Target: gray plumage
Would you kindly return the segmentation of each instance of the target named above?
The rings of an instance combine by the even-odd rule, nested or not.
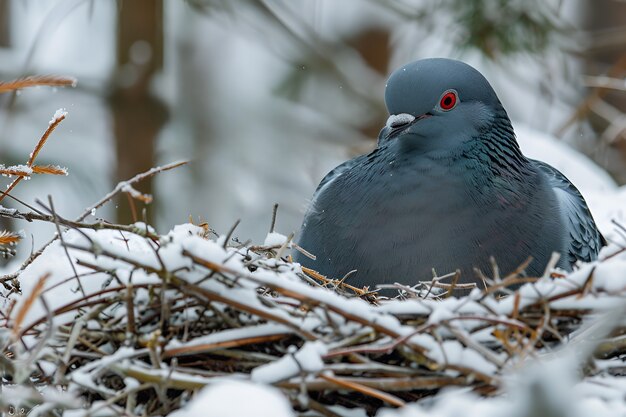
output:
[[[391,117],[379,136],[377,148],[369,154],[357,157],[337,167],[326,176],[317,188],[299,234],[298,245],[317,256],[315,261],[295,252],[295,260],[330,277],[340,278],[352,270],[357,270],[347,281],[358,286],[397,282],[411,284],[431,278],[433,267],[439,275],[461,269],[461,282],[476,282],[474,267],[490,272],[489,258],[493,256],[503,272],[511,272],[530,256],[534,259],[527,269],[528,276],[540,276],[553,251],[562,253],[559,267],[570,270],[576,260],[592,261],[605,243],[580,193],[559,171],[544,163],[526,158],[519,149],[510,120],[491,86],[477,70],[459,61],[444,59],[425,59],[408,64],[391,75],[385,91],[385,101]]]

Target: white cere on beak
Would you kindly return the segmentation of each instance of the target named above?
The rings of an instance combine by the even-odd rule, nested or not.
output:
[[[405,113],[401,113],[396,115],[392,115],[387,119],[385,127],[393,128],[408,124],[414,121],[415,117],[413,115]]]

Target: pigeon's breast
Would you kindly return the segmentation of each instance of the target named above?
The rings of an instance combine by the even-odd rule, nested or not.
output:
[[[315,245],[322,258],[317,264],[333,265],[328,270],[338,277],[356,268],[355,279],[367,276],[364,282],[371,282],[370,278],[376,277],[375,282],[406,281],[406,277],[430,278],[432,267],[442,273],[453,271],[462,264],[467,264],[491,233],[489,222],[485,220],[491,216],[480,209],[466,178],[458,173],[453,173],[440,162],[426,158],[419,162],[388,158],[371,162],[345,173],[327,185],[313,203],[312,213],[307,217],[307,229],[313,226],[320,235],[321,245]]]
[[[339,278],[356,269],[349,282],[356,285],[395,282],[414,283],[418,280],[430,280],[433,269],[440,275],[461,269],[463,282],[475,282],[474,266],[489,274],[491,268],[490,257],[494,257],[502,272],[513,271],[531,255],[535,260],[528,269],[531,275],[540,274],[553,251],[562,251],[562,225],[554,197],[542,179],[531,172],[524,178],[495,174],[485,165],[466,158],[449,159],[427,156],[396,157],[388,152],[366,158],[325,185],[316,196],[307,215],[299,244],[317,256],[316,262],[300,257],[296,259],[326,275]]]

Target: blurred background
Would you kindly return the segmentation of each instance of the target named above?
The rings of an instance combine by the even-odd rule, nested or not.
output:
[[[383,101],[385,80],[392,70],[414,59],[436,56],[459,58],[477,67],[491,82],[513,120],[522,146],[531,156],[548,161],[564,171],[586,196],[600,223],[623,216],[619,202],[625,200],[618,187],[626,181],[626,2],[612,0],[305,0],[167,0],[0,0],[0,81],[36,74],[72,75],[78,79],[77,88],[35,88],[0,96],[0,164],[23,164],[57,108],[66,108],[69,114],[46,145],[38,161],[68,167],[69,177],[40,176],[19,185],[12,194],[30,203],[52,194],[58,213],[72,219],[121,181],[153,166],[187,158],[190,165],[161,175],[137,188],[156,197],[145,213],[161,233],[191,217],[225,233],[237,219],[243,220],[234,235],[261,242],[269,228],[273,203],[280,204],[276,229],[286,234],[298,229],[308,200],[320,179],[339,162],[374,148],[376,136],[388,116]],[[26,230],[28,244],[21,245],[26,252],[44,243],[52,229],[49,225],[12,224],[0,218],[0,229]],[[124,223],[134,221],[126,197],[97,212],[95,217]],[[1,204],[18,207],[7,198]],[[1,188],[11,180],[2,178]]]

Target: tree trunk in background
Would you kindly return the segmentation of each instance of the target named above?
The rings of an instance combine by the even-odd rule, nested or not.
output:
[[[365,27],[363,30],[355,34],[356,35],[346,41],[351,46],[358,52],[369,67],[377,72],[382,76],[386,78],[388,74],[392,50],[391,47],[391,35],[387,28],[369,27]],[[382,127],[385,124],[387,116],[386,112],[382,112],[369,126],[364,126],[361,130],[365,136],[375,141]]]
[[[10,46],[11,39],[10,38],[10,33],[11,29],[10,22],[10,0],[0,0],[0,47],[6,47]]]
[[[586,27],[590,33],[590,45],[585,54],[586,62],[586,69],[588,75],[609,75],[615,78],[623,79],[626,74],[626,2],[611,0],[587,0],[585,13],[586,19]],[[622,131],[620,136],[609,138],[613,141],[604,160],[599,163],[608,169],[620,184],[626,184],[626,131]],[[609,104],[626,114],[626,91],[605,90],[602,97]],[[593,127],[600,137],[609,125],[605,119],[596,116],[590,118]],[[607,146],[602,143],[597,146]]]
[[[149,169],[155,165],[155,141],[160,130],[167,120],[168,113],[166,106],[150,93],[150,83],[156,72],[161,69],[163,61],[163,5],[162,1],[146,0],[121,1],[119,8],[117,42],[117,68],[110,103],[114,119],[114,129],[117,159],[116,181],[124,180]],[[128,198],[125,194],[118,200],[117,221],[123,223],[135,222]],[[143,193],[152,194],[153,188],[151,178],[137,185],[137,189]],[[134,199],[138,220],[144,220],[141,211],[145,205]],[[153,217],[152,210],[147,210],[147,222],[151,221]]]

